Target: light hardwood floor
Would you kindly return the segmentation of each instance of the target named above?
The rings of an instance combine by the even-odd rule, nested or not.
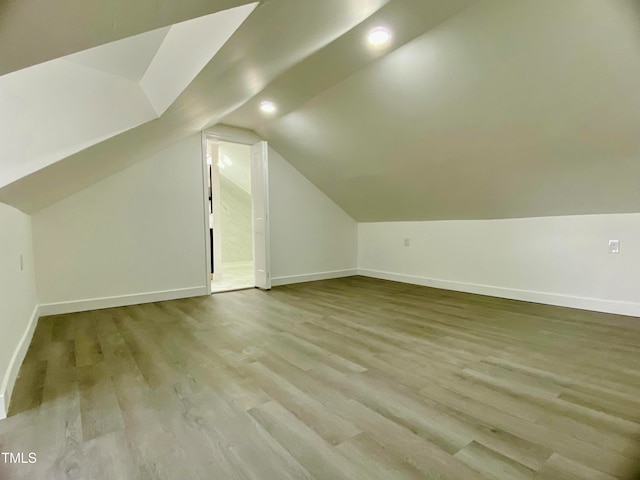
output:
[[[0,466],[1,479],[217,479],[453,479],[465,480],[488,479],[600,480],[637,478],[640,449],[640,319],[588,312],[444,291],[358,277],[281,287],[269,292],[246,290],[213,296],[52,317],[41,319],[17,383],[8,419],[0,422],[0,452],[36,452],[36,464]]]

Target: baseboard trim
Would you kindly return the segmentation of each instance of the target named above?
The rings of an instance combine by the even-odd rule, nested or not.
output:
[[[26,329],[16,349],[13,354],[7,370],[5,373],[4,379],[0,388],[0,420],[5,419],[7,416],[11,397],[20,368],[30,345],[40,316],[39,307],[35,306]]]
[[[272,286],[278,286],[299,283],[322,280],[332,279],[358,275],[358,269],[346,269],[344,270],[340,270],[298,275],[279,277],[272,278],[271,282]]]
[[[375,278],[455,291],[544,304],[608,313],[640,317],[640,303],[619,301],[557,294],[546,292],[516,289],[480,284],[458,282],[412,275],[366,269],[358,269],[359,275]]]
[[[40,304],[40,316],[72,313],[100,309],[126,306],[147,303],[185,298],[208,295],[207,286],[187,288],[125,295],[54,303]]]

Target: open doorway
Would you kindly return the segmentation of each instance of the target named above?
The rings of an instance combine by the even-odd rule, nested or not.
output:
[[[209,247],[208,258],[212,293],[216,293],[254,287],[270,289],[268,245],[268,214],[267,148],[265,141],[252,145],[232,142],[205,135],[205,154],[209,185],[208,206]]]

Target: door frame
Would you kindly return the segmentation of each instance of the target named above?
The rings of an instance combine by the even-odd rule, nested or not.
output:
[[[203,190],[204,222],[205,252],[206,264],[205,273],[207,293],[212,295],[211,272],[211,245],[209,229],[209,215],[208,182],[207,177],[209,173],[206,156],[208,139],[251,146],[264,140],[252,132],[225,126],[216,126],[201,132],[202,156]],[[270,244],[270,225],[266,225],[265,241],[267,252],[267,273],[270,280],[271,277]],[[268,171],[264,171],[264,178],[267,184],[265,202],[266,214],[266,222],[270,219],[269,204]],[[255,241],[254,231],[252,227],[252,241]],[[268,151],[268,143],[266,147]]]
[[[254,275],[255,287],[265,290],[271,290],[270,229],[269,200],[269,175],[268,166],[269,162],[268,145],[267,141],[258,141],[250,147],[252,204],[252,223],[254,266]],[[264,268],[262,271],[257,260],[261,249],[264,257]],[[263,237],[261,244],[257,244],[255,239]],[[255,178],[258,172],[259,177]]]

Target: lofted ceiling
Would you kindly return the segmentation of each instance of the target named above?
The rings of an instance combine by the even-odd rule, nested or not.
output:
[[[84,66],[119,76],[134,82],[139,82],[144,75],[167,36],[171,27],[165,27],[136,35],[66,56],[65,60]],[[23,72],[29,72],[26,68]]]
[[[133,2],[129,0],[1,0],[0,5],[0,76],[50,60],[146,32],[249,3],[245,0],[137,0]]]
[[[640,212],[640,50],[640,1],[631,0],[270,0],[261,3],[162,116],[93,145],[1,188],[0,200],[28,212],[35,212],[184,138],[219,122],[254,130],[357,221],[499,218],[570,214]],[[153,15],[126,16],[125,2],[48,0],[61,8],[56,13],[60,23],[40,21],[49,36],[65,29],[59,41],[47,46],[6,25],[15,17],[20,25],[39,29],[38,16],[26,5],[49,2],[11,0],[0,5],[0,74],[104,43],[247,2],[154,1]],[[372,49],[363,41],[369,29],[383,23],[393,31],[392,43],[384,48]],[[276,114],[267,117],[258,110],[260,100],[271,99],[279,106]],[[95,35],[75,26],[78,15],[98,23]],[[108,3],[110,22],[96,13]],[[138,76],[140,72],[130,68],[122,76]]]
[[[273,121],[251,126],[357,221],[502,218],[551,215],[640,212],[640,2],[621,0],[484,0],[404,45]]]
[[[75,153],[162,115],[222,46],[258,4],[254,3],[214,13],[149,32],[140,34],[0,76],[0,188]]]
[[[0,188],[0,200],[29,213],[35,212],[127,167],[132,165],[190,135],[218,122],[226,115],[260,92],[272,80],[353,28],[386,4],[385,0],[269,0],[261,2],[248,18],[177,99],[160,117],[101,142]],[[61,30],[73,27],[73,20],[57,26]],[[174,4],[173,0],[156,0],[161,4]]]

